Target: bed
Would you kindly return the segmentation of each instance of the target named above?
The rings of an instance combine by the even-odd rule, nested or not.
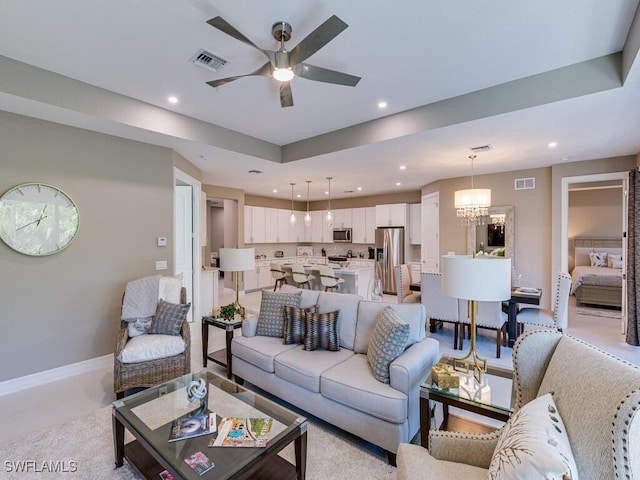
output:
[[[584,304],[607,306],[620,308],[622,303],[622,239],[616,238],[594,238],[580,237],[574,239],[574,262],[575,266],[571,273],[572,279],[571,294],[575,295],[577,302]],[[592,266],[592,255],[597,263],[605,262],[599,266]]]

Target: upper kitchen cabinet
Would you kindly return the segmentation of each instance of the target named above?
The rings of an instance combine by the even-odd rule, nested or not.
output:
[[[279,209],[266,207],[265,210],[266,225],[265,226],[265,243],[278,243],[278,234],[279,236],[278,223]]]
[[[311,232],[311,242],[316,243],[333,243],[333,238],[332,234],[333,226],[326,225],[326,211],[323,210],[311,211],[312,223],[310,228]]]
[[[244,243],[264,243],[266,240],[266,212],[264,207],[246,206],[244,208]]]
[[[376,207],[362,207],[352,209],[352,216],[353,220],[352,227],[352,243],[371,244],[375,242],[376,216]]]
[[[376,205],[376,227],[407,227],[408,205],[405,203],[398,204]]]
[[[410,244],[419,245],[421,244],[421,230],[422,232],[421,223],[421,204],[410,204],[409,208],[410,210],[409,234],[410,238]]]
[[[278,225],[277,232],[278,230],[277,243],[298,242],[298,225],[302,222],[303,212],[295,212],[296,216],[296,222],[293,226],[290,220],[291,210],[278,209]]]
[[[334,217],[333,228],[353,228],[353,222],[352,209],[335,209],[334,212]]]

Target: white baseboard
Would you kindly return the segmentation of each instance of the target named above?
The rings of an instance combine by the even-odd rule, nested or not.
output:
[[[68,365],[5,381],[0,383],[0,396],[5,395],[68,378],[77,375],[105,368],[109,366],[113,366],[113,354],[110,354],[102,356]]]

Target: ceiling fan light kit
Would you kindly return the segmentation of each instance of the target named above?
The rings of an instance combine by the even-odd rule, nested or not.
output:
[[[284,43],[291,39],[292,27],[288,22],[282,21],[277,22],[272,25],[272,35],[280,44],[280,49],[276,51],[263,49],[257,46],[220,16],[207,20],[208,24],[228,35],[262,52],[269,61],[251,73],[206,82],[212,87],[216,88],[243,77],[252,76],[260,76],[271,77],[280,82],[279,88],[281,107],[293,106],[293,100],[290,82],[295,76],[306,79],[321,82],[354,87],[359,82],[360,77],[304,63],[306,59],[310,57],[323,47],[349,26],[334,14],[289,51],[285,48]]]

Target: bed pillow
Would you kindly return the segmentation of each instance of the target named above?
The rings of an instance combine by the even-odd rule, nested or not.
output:
[[[607,265],[607,253],[605,252],[590,252],[589,255],[591,267],[606,267]]]
[[[620,255],[608,254],[607,259],[607,265],[609,268],[620,269],[622,268],[622,255]]]
[[[526,404],[512,416],[503,428],[489,467],[488,480],[511,480],[536,478],[554,480],[578,480],[577,467],[571,449],[566,430],[551,394],[548,393]]]

